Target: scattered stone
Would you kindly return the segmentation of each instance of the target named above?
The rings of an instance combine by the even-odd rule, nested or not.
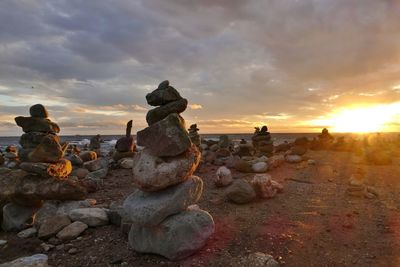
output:
[[[286,155],[285,160],[287,161],[285,162],[292,163],[298,163],[302,161],[302,159],[303,161],[302,156],[296,155]]]
[[[261,267],[279,267],[280,265],[271,255],[262,253],[260,252],[255,252],[257,253],[250,254],[248,257],[246,262],[243,262],[244,266]]]
[[[214,182],[217,187],[224,187],[230,185],[233,181],[232,174],[230,170],[227,167],[223,166],[219,168],[216,173],[216,177]]]
[[[249,173],[253,172],[253,168],[251,164],[248,162],[242,159],[236,161],[234,167],[237,171],[245,173]]]
[[[134,161],[133,170],[133,179],[135,186],[144,191],[156,191],[161,190],[173,185],[183,182],[188,179],[188,177],[192,176],[200,161],[200,153],[195,145],[194,145],[186,152],[176,157],[160,158],[151,155],[147,149],[145,149],[136,154],[133,160]]]
[[[18,237],[24,239],[32,237],[36,235],[37,233],[37,231],[35,227],[31,227],[31,228],[26,229],[22,231],[17,234]]]
[[[55,248],[55,246],[51,244],[42,243],[41,245],[40,245],[45,252],[47,252],[54,248]]]
[[[122,159],[118,162],[118,164],[119,166],[124,169],[132,169],[134,164],[134,160],[131,158],[124,158]]]
[[[52,217],[51,217],[45,220],[41,225],[39,229],[38,236],[39,238],[43,239],[47,239],[53,236],[54,236],[65,227],[71,224],[71,222],[68,216],[64,215],[60,215]]]
[[[27,257],[22,257],[10,262],[0,264],[0,267],[48,267],[48,256],[44,254],[37,254]]]
[[[202,180],[196,176],[191,176],[189,179],[182,183],[157,192],[145,192],[138,190],[129,196],[124,202],[123,206],[126,213],[130,215],[131,222],[137,226],[154,226],[160,224],[163,220],[169,216],[186,210],[188,206],[196,203],[202,194],[203,186]]]
[[[285,163],[285,157],[282,155],[275,155],[269,158],[268,159],[268,166],[270,169],[274,169],[279,167],[280,166]]]
[[[268,164],[265,162],[257,162],[259,163],[254,163],[252,166],[252,168],[253,172],[258,173],[263,173],[267,171],[268,169]]]
[[[231,201],[238,204],[243,204],[248,203],[252,201],[256,198],[256,193],[251,185],[246,181],[242,179],[238,179],[233,182],[233,184],[228,187],[226,193],[227,198]]]
[[[71,211],[69,214],[70,219],[75,222],[76,221],[80,221],[86,224],[91,227],[106,225],[110,222],[109,221],[107,214],[103,209],[99,208],[79,208],[81,209],[76,209]]]
[[[97,171],[104,168],[108,168],[108,162],[106,159],[102,158],[100,158],[90,161],[88,161],[84,162],[83,167],[87,169],[91,172]]]
[[[273,198],[278,192],[282,192],[283,190],[283,186],[277,182],[272,180],[272,177],[268,174],[258,174],[253,177],[251,183],[257,195],[258,196],[262,198]]]
[[[3,212],[2,229],[7,232],[8,231],[21,230],[25,228],[27,224],[31,223],[32,221],[32,217],[36,210],[36,208],[32,207],[21,206],[14,203],[7,203],[3,208]]]
[[[0,246],[3,246],[7,244],[7,241],[5,240],[0,240]]]
[[[310,159],[307,161],[308,165],[316,165],[316,161],[312,159]]]
[[[161,255],[171,260],[179,260],[189,256],[204,246],[207,240],[214,232],[214,223],[212,217],[206,212],[202,210],[189,210],[169,217],[159,225],[154,227],[138,227],[132,226],[129,235],[129,242],[134,250],[143,253],[153,253]]]

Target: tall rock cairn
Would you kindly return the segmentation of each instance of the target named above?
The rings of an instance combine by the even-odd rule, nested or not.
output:
[[[262,126],[261,131],[257,126],[255,129],[255,133],[253,134],[252,141],[253,146],[257,154],[257,156],[263,156],[263,155],[267,156],[271,156],[273,153],[274,148],[273,143],[271,139],[270,133],[268,131],[268,127],[266,126]]]
[[[178,260],[189,256],[204,246],[207,240],[214,231],[214,222],[210,214],[194,205],[199,199],[203,190],[203,183],[201,179],[193,174],[199,163],[201,156],[199,150],[191,141],[186,130],[185,121],[179,114],[187,108],[187,100],[181,97],[177,90],[169,85],[169,81],[164,81],[151,93],[146,96],[148,104],[157,107],[149,111],[146,117],[149,127],[137,133],[137,145],[146,147],[134,156],[133,173],[133,181],[138,189],[124,200],[123,208],[133,224],[129,234],[129,243],[136,252],[159,254],[171,260]]]

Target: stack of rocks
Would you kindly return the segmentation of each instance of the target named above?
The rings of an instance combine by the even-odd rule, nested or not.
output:
[[[234,154],[234,155],[238,155],[240,157],[248,157],[252,156],[253,152],[253,147],[250,143],[249,145],[245,139],[241,139],[237,150]]]
[[[201,143],[201,139],[199,134],[198,133],[199,129],[197,128],[197,124],[192,124],[188,130],[190,139],[192,140],[190,141],[198,147],[200,147]]]
[[[30,113],[31,117],[15,117],[16,124],[20,125],[25,133],[21,136],[20,141],[22,148],[20,151],[20,158],[22,162],[19,166],[22,170],[12,170],[0,175],[0,203],[9,203],[3,207],[3,230],[9,230],[18,229],[21,223],[15,224],[16,218],[22,222],[30,219],[37,208],[41,206],[44,200],[77,200],[84,199],[87,193],[86,188],[76,179],[68,176],[72,170],[72,166],[70,161],[63,158],[64,153],[66,146],[62,147],[59,142],[59,138],[57,134],[60,130],[57,125],[49,120],[47,111],[43,105],[39,104],[30,107]]]
[[[176,90],[170,86],[168,81],[163,81],[156,90],[146,96],[147,102],[151,105],[159,107],[149,111],[147,115],[148,127],[137,133],[137,143],[145,148],[134,156],[133,171],[133,181],[138,189],[125,200],[123,206],[125,212],[131,221],[132,225],[129,235],[129,243],[137,252],[158,254],[172,260],[179,260],[192,254],[205,245],[206,241],[214,231],[214,223],[211,215],[193,205],[197,202],[203,191],[203,182],[198,176],[192,176],[200,161],[200,153],[196,146],[191,142],[185,127],[185,120],[178,114],[186,109],[187,100],[182,98]]]
[[[117,141],[115,148],[116,151],[114,152],[113,157],[114,161],[118,161],[124,158],[131,158],[135,154],[136,148],[133,137],[131,134],[132,126],[132,120],[131,120],[127,123],[126,130],[126,136],[119,139]]]
[[[256,151],[257,155],[260,156],[264,155],[267,156],[271,156],[273,152],[274,149],[273,142],[271,139],[270,132],[269,134],[267,126],[263,126],[260,131],[259,127],[254,128],[256,129],[252,139],[253,146]]]
[[[99,155],[101,154],[100,147],[101,149],[101,144],[102,140],[100,134],[96,134],[98,135],[94,136],[90,139],[89,148],[92,151],[96,152],[97,155]]]
[[[321,133],[321,134],[318,135],[318,139],[314,139],[312,143],[311,148],[315,150],[324,150],[329,149],[331,148],[333,144],[334,138],[329,132],[328,129],[324,128]]]
[[[349,180],[349,186],[346,191],[348,195],[357,197],[374,198],[378,196],[378,193],[375,188],[366,185],[365,182],[365,172],[362,168],[358,168],[355,173],[352,174]]]

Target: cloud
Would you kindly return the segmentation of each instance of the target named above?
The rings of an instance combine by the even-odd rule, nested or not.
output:
[[[110,131],[120,132],[120,127],[111,123],[112,118],[124,122],[133,118],[136,126],[145,127],[145,112],[149,109],[144,96],[157,87],[160,81],[168,79],[190,103],[189,109],[183,114],[189,121],[233,120],[250,123],[214,125],[219,129],[233,129],[231,125],[241,126],[244,132],[255,124],[268,122],[288,131],[301,121],[307,121],[330,112],[334,108],[358,103],[371,105],[399,101],[400,68],[398,64],[400,57],[398,22],[399,1],[353,0],[280,0],[260,1],[221,0],[209,1],[117,0],[112,2],[105,0],[89,1],[67,0],[31,0],[19,1],[5,0],[0,3],[0,115],[7,115],[7,122],[17,114],[27,114],[29,105],[41,102],[48,106],[54,121],[93,125],[92,132]],[[19,134],[19,128],[0,126],[0,134]],[[97,127],[90,123],[96,119]],[[68,134],[74,129],[68,128]]]

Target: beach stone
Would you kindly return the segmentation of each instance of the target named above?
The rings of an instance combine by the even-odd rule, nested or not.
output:
[[[31,228],[26,229],[22,231],[17,234],[18,237],[24,239],[28,238],[33,237],[37,234],[37,231],[35,227],[31,227]]]
[[[233,181],[232,174],[230,170],[227,167],[223,166],[219,168],[218,169],[216,172],[216,177],[214,182],[217,187],[224,187],[230,185]]]
[[[253,172],[258,173],[263,173],[267,171],[268,169],[268,164],[265,162],[257,162],[252,165],[252,168]]]
[[[96,160],[97,158],[97,153],[94,151],[87,151],[80,153],[80,157],[83,162],[87,162],[89,161]]]
[[[233,182],[233,184],[228,187],[226,193],[226,197],[231,201],[237,204],[243,204],[248,203],[252,201],[256,198],[256,193],[251,185],[246,181],[242,179],[238,179]]]
[[[69,158],[69,161],[70,159],[72,165],[75,166],[81,166],[83,165],[83,161],[81,157],[79,155],[73,154],[75,155],[71,155]]]
[[[169,81],[167,80],[159,84],[158,88],[152,92],[146,95],[146,99],[148,104],[152,106],[159,106],[163,105],[182,99],[182,98],[177,90],[171,86],[169,86]]]
[[[70,161],[65,159],[62,159],[55,163],[42,163],[22,162],[19,166],[20,168],[25,171],[41,175],[41,176],[49,178],[49,177],[64,178],[68,176],[72,171],[72,165]]]
[[[138,152],[134,151],[128,152],[123,152],[115,151],[112,156],[114,161],[118,162],[120,160],[124,158],[131,158]]]
[[[203,186],[202,180],[196,176],[192,176],[184,182],[174,186],[169,187],[164,190],[153,192],[146,192],[139,190],[137,190],[133,193],[124,201],[123,208],[130,218],[131,222],[137,226],[155,226],[161,223],[166,218],[171,215],[184,211],[190,205],[196,203],[202,194]]]
[[[2,229],[7,232],[10,231],[21,230],[25,228],[26,224],[31,222],[32,221],[32,217],[36,210],[36,208],[32,207],[21,206],[14,203],[7,203],[3,208],[3,212]]]
[[[302,157],[298,155],[286,155],[285,160],[289,163],[298,163],[302,161]]]
[[[161,157],[165,157],[176,156],[181,154],[188,150],[192,144],[188,135],[185,128],[185,123],[182,117],[175,113],[169,115],[164,119],[152,125],[137,133],[137,143],[139,146],[143,146],[147,148],[152,155]]]
[[[150,126],[162,120],[171,114],[179,114],[185,111],[187,107],[188,103],[187,99],[182,98],[182,99],[163,105],[148,111],[147,115],[146,116],[146,120],[149,126]]]
[[[93,172],[89,172],[89,175],[88,173],[86,177],[87,179],[96,180],[100,180],[104,179],[107,175],[108,173],[108,169],[104,168]]]
[[[246,262],[242,262],[243,266],[262,267],[279,267],[280,265],[271,255],[262,253],[260,252],[255,252],[257,253],[250,254],[247,258]]]
[[[104,158],[100,158],[90,161],[84,162],[83,167],[87,169],[91,172],[99,170],[103,168],[108,168],[108,164]]]
[[[105,209],[97,208],[79,208],[81,209],[77,209],[70,211],[69,216],[72,221],[80,221],[86,224],[91,227],[106,225],[110,222],[109,221],[107,214],[104,210]]]
[[[234,167],[237,171],[245,173],[249,173],[253,172],[253,168],[251,164],[248,162],[244,160],[237,160],[235,163]]]
[[[123,137],[117,140],[117,142],[115,146],[115,149],[119,152],[133,152],[136,148],[133,137],[131,136],[127,137]]]
[[[49,267],[48,262],[48,256],[44,254],[37,254],[27,257],[22,257],[12,261],[1,264],[0,263],[0,267]]]
[[[22,127],[23,132],[27,133],[32,132],[38,132],[51,133],[55,134],[60,132],[60,130],[59,126],[55,123],[46,118],[28,117],[27,117],[20,116],[15,118],[15,121],[18,126]]]
[[[52,217],[46,219],[41,225],[39,229],[38,236],[39,238],[43,239],[47,239],[53,236],[54,236],[65,227],[71,224],[71,221],[68,216],[64,215],[60,215]]]
[[[72,176],[75,176],[80,179],[84,179],[89,173],[89,169],[88,171],[86,168],[78,168],[74,170],[71,173]]]
[[[121,159],[118,163],[119,166],[124,169],[132,169],[134,164],[134,160],[131,158],[123,158],[125,159]]]
[[[200,153],[196,146],[192,144],[191,148],[181,155],[174,157],[162,158],[156,157],[150,154],[148,149],[145,149],[136,154],[133,160],[133,182],[136,187],[144,191],[157,191],[185,181],[194,173],[200,161]]]
[[[59,233],[58,231],[57,238],[58,238],[63,241],[73,240],[83,233],[88,227],[88,225],[84,223],[79,221],[76,221],[62,229]]]
[[[52,163],[56,163],[62,159],[64,155],[64,150],[65,148],[61,146],[59,142],[59,138],[52,134],[48,134],[42,139],[40,144],[33,149],[22,149],[20,157],[22,161],[39,162]]]
[[[215,226],[212,218],[210,214],[202,210],[189,210],[169,217],[157,226],[151,227],[136,227],[133,225],[129,233],[129,244],[135,251],[143,253],[152,253],[161,255],[171,260],[179,260],[187,257],[194,253],[204,246],[209,237],[214,233]]]
[[[289,154],[292,155],[297,155],[301,156],[305,154],[307,151],[308,150],[307,147],[302,146],[298,145],[294,145],[296,146],[293,146],[290,150]]]
[[[8,242],[5,240],[0,240],[0,246],[3,246],[7,244]]]
[[[283,190],[283,186],[282,186],[278,183],[272,180],[272,177],[268,174],[256,174],[251,181],[251,185],[252,185],[257,195],[258,196],[262,198],[273,198],[277,193],[282,191]]]
[[[46,108],[41,104],[36,104],[32,106],[31,106],[29,110],[31,117],[42,118],[48,118],[48,112]]]

